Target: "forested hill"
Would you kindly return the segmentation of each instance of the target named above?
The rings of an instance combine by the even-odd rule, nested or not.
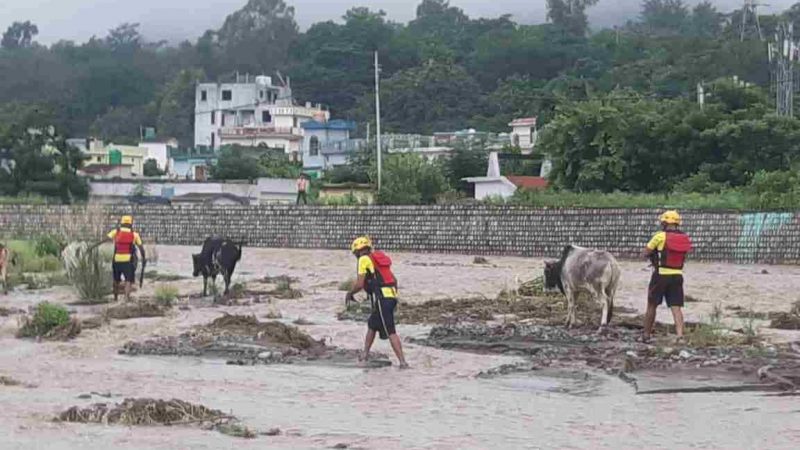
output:
[[[20,19],[3,34],[0,55],[0,127],[24,117],[31,111],[46,115],[63,133],[75,136],[92,135],[119,142],[138,138],[140,125],[156,127],[161,136],[177,136],[183,145],[191,145],[194,85],[197,80],[219,80],[237,71],[251,74],[280,72],[290,76],[297,98],[328,104],[336,117],[367,121],[372,115],[372,50],[381,51],[385,126],[389,131],[424,133],[470,127],[501,132],[512,117],[538,115],[546,122],[558,104],[592,98],[622,87],[650,99],[694,96],[696,82],[732,76],[766,87],[769,82],[765,43],[758,40],[754,29],[748,29],[743,43],[740,39],[741,11],[725,17],[709,2],[690,7],[680,0],[644,0],[639,20],[618,29],[588,32],[586,13],[597,0],[547,0],[550,23],[539,25],[519,25],[506,16],[492,19],[470,17],[444,0],[422,0],[415,19],[405,24],[393,22],[381,12],[355,7],[340,20],[317,23],[300,33],[292,6],[281,0],[252,0],[240,10],[230,14],[218,30],[209,30],[195,42],[184,42],[177,46],[149,41],[138,32],[138,24],[123,24],[84,43],[62,41],[47,47],[36,43],[37,25]],[[760,20],[765,36],[771,36],[780,17],[763,15]],[[788,21],[800,22],[800,3],[783,13]]]

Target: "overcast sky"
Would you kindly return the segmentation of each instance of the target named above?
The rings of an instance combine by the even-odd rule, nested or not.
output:
[[[219,27],[227,15],[244,5],[246,0],[0,0],[0,32],[14,21],[30,20],[39,26],[38,42],[47,44],[63,39],[83,41],[94,35],[104,36],[110,28],[125,22],[140,22],[143,34],[150,40],[166,39],[174,42],[187,38],[194,40],[207,29]],[[348,8],[356,5],[385,10],[392,20],[406,22],[414,17],[418,0],[287,0],[296,10],[296,18],[302,29],[315,22],[340,18]],[[463,8],[470,17],[494,17],[507,13],[513,14],[516,20],[523,23],[539,23],[545,20],[545,0],[451,0],[451,4]],[[605,26],[620,23],[637,15],[642,0],[600,0],[599,4],[590,10],[590,18],[595,26]],[[770,7],[762,7],[763,11],[782,10],[799,0],[769,0]],[[712,0],[724,12],[740,7],[743,0]],[[687,0],[687,3],[695,3],[699,0]]]

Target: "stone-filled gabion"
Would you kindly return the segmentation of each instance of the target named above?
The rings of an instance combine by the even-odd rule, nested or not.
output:
[[[568,209],[470,205],[337,207],[265,205],[253,206],[115,206],[0,205],[0,233],[4,238],[33,236],[58,230],[67,230],[73,239],[95,240],[99,237],[98,222],[111,229],[120,215],[133,213],[145,241],[156,239],[159,244],[198,245],[210,234],[220,234],[245,241],[248,246],[267,247],[347,249],[354,236],[368,233],[382,249],[423,252],[544,257],[557,257],[565,244],[570,243],[609,250],[620,258],[636,258],[651,234],[658,230],[657,218],[661,211],[652,209]],[[691,235],[695,244],[692,260],[755,263],[799,264],[800,260],[800,226],[797,213],[745,213],[722,211],[682,210],[686,231]]]

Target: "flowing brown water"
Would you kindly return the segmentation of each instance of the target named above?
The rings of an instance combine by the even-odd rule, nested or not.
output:
[[[587,376],[577,370],[535,372],[484,379],[474,375],[502,364],[521,361],[513,357],[476,355],[405,344],[412,370],[402,372],[394,368],[363,370],[309,365],[227,366],[224,362],[186,358],[120,356],[116,352],[126,340],[179,333],[196,324],[208,322],[226,311],[262,316],[271,310],[280,310],[286,322],[302,317],[316,324],[301,327],[313,336],[350,349],[360,347],[364,325],[334,320],[344,295],[335,286],[349,276],[354,264],[345,252],[265,250],[246,249],[239,279],[285,274],[298,276],[304,298],[243,307],[199,308],[176,312],[172,317],[113,322],[100,329],[87,331],[70,343],[36,343],[14,339],[15,316],[0,318],[0,373],[37,386],[32,388],[0,386],[0,448],[209,448],[328,448],[342,442],[356,448],[797,448],[800,438],[800,400],[796,397],[777,397],[760,394],[709,394],[635,395],[632,387],[616,378],[592,372]],[[66,407],[133,397],[180,398],[235,414],[249,426],[263,431],[278,426],[283,435],[247,441],[190,428],[133,428],[53,423],[48,420]],[[541,270],[540,261],[514,258],[489,258],[497,267],[472,266],[470,256],[402,255],[395,258],[404,301],[419,301],[435,297],[477,294],[491,295],[521,279],[530,279]],[[689,269],[688,291],[705,302],[689,305],[689,316],[704,317],[713,301],[752,305],[765,311],[786,309],[800,287],[800,282],[788,267],[769,267],[766,275],[753,266],[697,265]],[[626,263],[620,304],[640,308],[639,294],[647,282],[643,264]],[[43,299],[68,302],[73,296],[62,288],[38,292],[16,292],[0,301],[22,309]],[[191,248],[161,248],[158,270],[189,273]],[[202,283],[195,279],[173,283],[184,293],[199,291]],[[425,336],[426,327],[399,326],[402,336]],[[78,399],[78,395],[94,391],[113,394],[111,398]],[[388,346],[381,341],[376,349],[388,353]]]

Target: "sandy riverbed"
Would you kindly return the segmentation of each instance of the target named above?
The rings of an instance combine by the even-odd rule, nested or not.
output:
[[[30,383],[37,387],[0,387],[0,448],[328,448],[342,442],[353,448],[671,448],[795,448],[800,440],[800,405],[795,397],[772,397],[761,394],[691,394],[638,396],[620,379],[592,372],[588,379],[549,374],[477,379],[476,373],[519,360],[515,357],[477,355],[406,344],[411,371],[393,368],[367,370],[309,366],[229,366],[220,361],[183,358],[118,356],[117,351],[126,341],[179,333],[227,312],[263,316],[270,311],[280,311],[287,323],[301,317],[315,323],[300,328],[339,347],[359,348],[364,330],[363,324],[336,321],[335,314],[342,306],[343,294],[336,286],[353,274],[356,262],[347,252],[264,249],[246,249],[235,278],[242,281],[284,274],[299,278],[304,297],[298,300],[280,300],[248,306],[175,310],[168,317],[117,321],[96,330],[85,330],[76,340],[66,343],[38,343],[14,339],[17,316],[0,317],[0,374]],[[70,405],[85,405],[105,398],[77,399],[79,395],[91,392],[112,393],[111,402],[128,397],[178,398],[231,412],[255,429],[281,428],[283,435],[247,441],[195,429],[171,428],[141,429],[53,423],[48,420]],[[405,254],[393,254],[403,302],[420,302],[434,298],[482,295],[490,296],[541,274],[542,260],[519,258],[489,258],[490,265],[474,265],[470,256]],[[693,264],[687,268],[687,293],[703,301],[688,304],[687,315],[692,320],[706,320],[714,303],[751,308],[756,312],[785,311],[800,297],[800,278],[795,267]],[[617,304],[644,311],[643,295],[649,275],[645,262],[626,262]],[[17,291],[0,299],[0,305],[24,309],[42,300],[67,303],[75,299],[68,289],[58,288],[41,291]],[[191,274],[191,248],[161,246],[159,262],[151,267],[163,273]],[[183,294],[197,293],[203,287],[199,279],[174,282]],[[399,326],[403,337],[426,335],[427,326]],[[763,330],[773,340],[800,340],[798,333]],[[99,307],[70,307],[83,316]],[[666,310],[661,309],[659,320],[670,322]],[[152,294],[152,283],[138,295]],[[739,320],[730,314],[725,320],[733,324]],[[389,352],[384,342],[376,350]]]

